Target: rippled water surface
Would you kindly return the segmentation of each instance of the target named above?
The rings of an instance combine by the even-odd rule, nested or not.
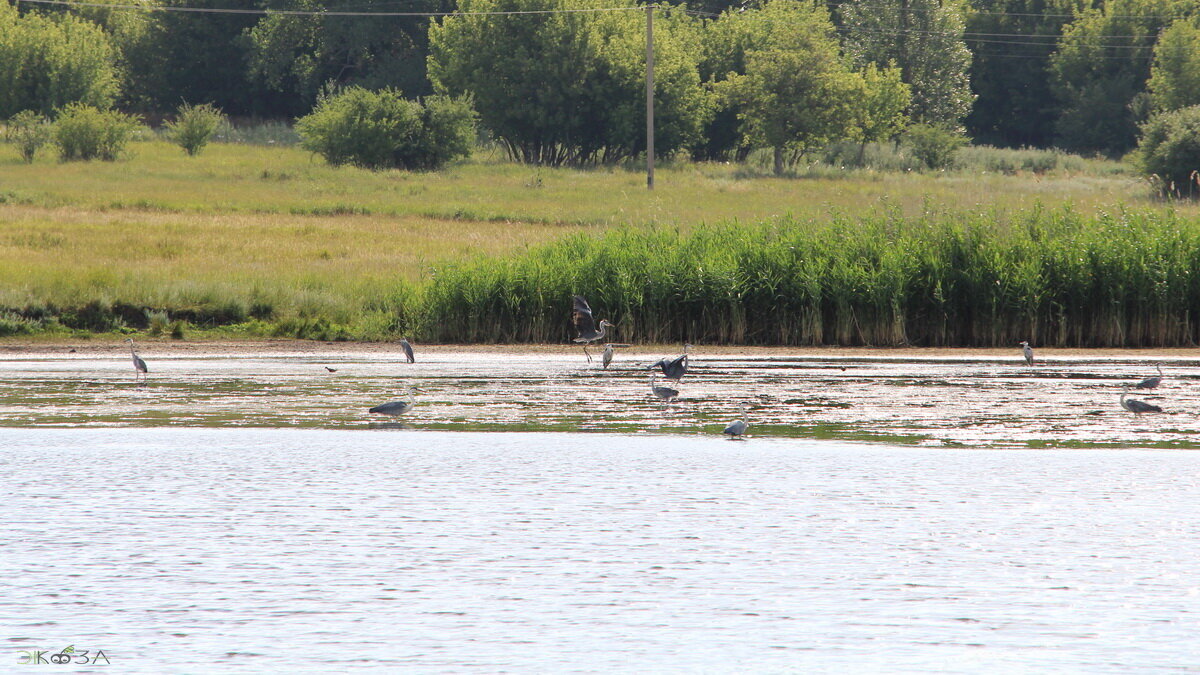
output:
[[[753,435],[979,447],[1200,447],[1200,360],[1178,358],[1162,363],[1167,377],[1157,391],[1136,396],[1163,408],[1165,413],[1135,416],[1119,407],[1120,393],[1155,372],[1151,361],[1115,358],[1052,359],[1029,369],[1020,358],[905,358],[725,357],[698,355],[680,386],[681,401],[667,406],[650,394],[647,366],[651,358],[620,353],[610,370],[587,364],[580,355],[452,353],[421,353],[419,362],[407,365],[398,354],[343,354],[332,358],[289,354],[217,357],[168,357],[145,353],[152,371],[146,384],[134,384],[128,357],[95,358],[84,354],[0,359],[0,426],[160,426],[365,428],[401,424],[415,430],[570,431],[717,433],[747,407]],[[408,386],[416,387],[417,409],[398,421],[367,414],[369,406],[403,397]]]
[[[644,360],[626,359],[607,372],[568,357],[431,354],[413,366],[381,355],[347,355],[332,361],[292,355],[152,359],[148,384],[134,385],[127,361],[81,356],[0,360],[0,551],[0,672],[25,672],[17,662],[30,651],[103,650],[115,672],[335,672],[360,669],[433,672],[1200,672],[1200,572],[1200,454],[1193,452],[1200,399],[1189,361],[1165,363],[1168,378],[1154,399],[1167,413],[1136,418],[1115,403],[1123,387],[1148,374],[1146,364],[1118,359],[1055,362],[1033,369],[998,360],[860,360],[696,358],[678,404],[667,406],[649,397]],[[416,409],[400,420],[372,420],[365,408],[400,395],[409,384],[418,388]],[[753,427],[747,441],[726,440],[717,433],[746,404]]]

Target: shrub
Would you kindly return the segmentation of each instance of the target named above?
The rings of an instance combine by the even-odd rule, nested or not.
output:
[[[1194,196],[1200,193],[1197,182],[1200,170],[1200,106],[1192,106],[1153,117],[1142,126],[1142,137],[1137,153],[1138,164],[1144,173],[1158,180],[1160,192],[1165,195],[1176,196]]]
[[[38,150],[51,139],[51,130],[48,119],[30,109],[19,113],[10,119],[7,126],[7,139],[18,146],[23,159],[28,163],[32,163]]]
[[[404,99],[398,90],[388,89],[373,92],[359,87],[350,87],[336,94],[322,96],[313,112],[297,121],[296,128],[302,139],[302,146],[321,155],[332,165],[351,164],[371,169],[397,168],[422,170],[437,169],[453,159],[467,156],[474,133],[475,115],[467,98],[430,97],[425,103]]]
[[[148,325],[148,331],[150,335],[155,337],[160,336],[170,328],[170,318],[167,310],[154,310],[146,309],[145,312]]]
[[[930,169],[938,170],[948,168],[952,165],[955,153],[959,148],[966,144],[967,140],[961,133],[939,125],[917,124],[909,127],[904,139],[912,154],[921,161]]]
[[[204,104],[195,106],[185,103],[178,109],[175,120],[166,124],[169,136],[176,144],[180,145],[189,156],[195,156],[210,140],[225,120],[225,116],[220,109],[210,104]]]
[[[134,117],[112,110],[101,110],[85,104],[71,103],[62,109],[54,126],[54,140],[59,147],[61,159],[65,161],[100,159],[107,161],[114,161],[122,151],[139,124]]]

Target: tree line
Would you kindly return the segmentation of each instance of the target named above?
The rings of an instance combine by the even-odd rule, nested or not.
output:
[[[656,9],[656,144],[666,152],[684,152],[701,159],[739,159],[755,147],[774,148],[777,167],[789,157],[831,140],[873,141],[894,138],[908,125],[965,133],[979,142],[1008,147],[1051,147],[1116,156],[1132,150],[1149,119],[1200,104],[1200,5],[1179,0],[715,0],[690,0]],[[30,109],[46,115],[75,102],[151,117],[168,115],[182,103],[215,105],[229,115],[291,119],[308,114],[331,86],[405,92],[408,97],[471,97],[481,125],[520,160],[550,164],[617,161],[637,154],[645,145],[643,116],[645,15],[617,0],[412,0],[401,5],[385,0],[259,0],[252,5],[271,14],[219,12],[248,7],[242,0],[124,0],[144,8],[62,6],[0,1],[0,119]],[[154,11],[175,7],[215,11]]]

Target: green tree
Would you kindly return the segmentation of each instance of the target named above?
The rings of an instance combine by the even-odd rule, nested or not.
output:
[[[783,173],[785,153],[799,154],[834,139],[852,137],[855,133],[855,118],[861,118],[855,103],[862,99],[865,87],[862,77],[850,70],[841,55],[825,5],[801,0],[770,0],[750,20],[758,23],[752,38],[744,42],[744,74],[730,74],[718,89],[731,104],[737,106],[746,145],[773,148],[775,174]]]
[[[419,94],[431,92],[425,73],[425,63],[428,51],[427,32],[430,20],[424,17],[314,16],[271,14],[262,18],[246,33],[250,43],[250,76],[268,88],[294,98],[299,105],[311,106],[321,88],[331,82],[337,85],[360,85],[370,89],[393,87]],[[435,12],[453,9],[453,0],[412,0],[399,7],[390,0],[270,0],[266,5],[273,9],[370,12]]]
[[[210,104],[192,105],[184,103],[178,110],[175,119],[166,124],[169,136],[190,156],[196,156],[210,139],[226,118],[220,109]]]
[[[1144,173],[1157,179],[1162,193],[1171,196],[1194,196],[1200,193],[1200,104],[1164,113],[1151,118],[1141,129],[1142,135],[1137,154],[1139,164]]]
[[[1144,91],[1149,75],[1153,47],[1158,35],[1169,21],[1168,16],[1185,14],[1189,9],[1183,0],[1110,0],[1101,7],[1085,11],[1065,29],[1058,50],[1051,58],[1051,87],[1061,106],[1061,114],[1056,123],[1056,136],[1058,145],[1071,150],[1122,154],[1136,144],[1140,108],[1136,100]]]
[[[957,127],[969,111],[973,100],[969,79],[971,55],[963,41],[964,23],[964,7],[956,0],[850,0],[838,5],[844,48],[857,68],[873,62],[880,67],[892,62],[900,69],[902,81],[911,87],[912,104],[909,114],[917,122]]]
[[[973,11],[967,13],[965,43],[972,52],[970,76],[971,86],[977,97],[966,120],[967,131],[979,142],[999,146],[1016,147],[1031,146],[1046,147],[1053,143],[1059,109],[1050,88],[1049,64],[1065,25],[1086,6],[1085,0],[972,0]],[[1010,35],[1022,36],[1018,38],[1003,37]]]
[[[879,142],[895,138],[903,132],[908,124],[909,119],[906,113],[911,103],[910,87],[902,81],[900,71],[892,66],[881,70],[872,62],[862,73],[863,89],[854,107],[855,117],[853,127],[849,130],[860,142],[858,162],[861,166],[866,145],[871,142]]]
[[[48,120],[43,116],[31,110],[21,112],[9,119],[6,129],[6,136],[9,141],[17,145],[25,162],[32,163],[39,149],[52,139],[52,128]]]
[[[37,13],[19,15],[12,5],[0,2],[0,117],[8,117],[26,109],[49,115],[58,108],[74,101],[100,107],[109,107],[119,92],[114,49],[102,30],[91,22],[66,14],[51,17]]]
[[[447,17],[430,28],[429,75],[436,91],[452,95],[471,94],[484,126],[505,145],[511,155],[524,162],[553,165],[616,161],[635,155],[645,149],[644,101],[645,81],[644,13],[639,11],[567,12],[540,14],[483,15],[466,12],[561,10],[625,6],[613,0],[598,3],[581,0],[460,0],[459,9],[463,14]],[[708,100],[697,75],[698,39],[690,19],[679,13],[655,20],[655,108],[656,149],[665,155],[690,145],[699,134],[708,111]]]
[[[1155,47],[1154,56],[1148,87],[1153,108],[1158,111],[1169,111],[1200,104],[1200,29],[1193,21],[1176,21],[1161,35]]]

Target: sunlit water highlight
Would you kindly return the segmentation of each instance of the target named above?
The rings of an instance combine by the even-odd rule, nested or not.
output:
[[[645,357],[636,360],[619,351],[617,361],[606,371],[577,355],[449,353],[423,353],[416,364],[406,364],[399,354],[346,354],[331,358],[290,354],[214,357],[157,357],[146,353],[152,372],[146,384],[135,384],[128,358],[54,357],[0,359],[0,426],[153,426],[366,428],[399,424],[417,430],[669,432],[694,434],[719,432],[747,406],[752,435],[981,447],[1200,447],[1200,360],[1176,359],[1162,363],[1168,377],[1156,392],[1134,394],[1165,409],[1165,413],[1135,416],[1119,407],[1120,393],[1154,372],[1152,362],[1111,358],[1059,359],[1028,368],[1021,359],[943,359],[877,358],[873,359],[696,357],[681,386],[681,401],[667,406],[651,395]],[[408,386],[416,387],[417,409],[398,421],[366,414],[372,405],[403,397]]]
[[[1190,361],[1163,363],[1169,377],[1153,400],[1169,412],[1136,418],[1116,405],[1120,392],[1154,368],[1121,359],[1062,361],[1030,368],[998,360],[873,360],[696,358],[675,406],[651,398],[644,360],[623,359],[607,372],[576,357],[430,354],[412,366],[383,355],[156,358],[147,352],[152,378],[139,387],[127,361],[83,356],[0,360],[0,537],[1,672],[14,671],[28,650],[103,649],[115,672],[566,671],[747,672],[1200,672],[1200,578],[1194,560],[1200,545],[1200,454],[1174,449],[1106,449],[1110,446],[1193,446],[1200,403]],[[401,420],[370,419],[366,407],[402,396],[408,385],[417,387],[417,409]],[[750,408],[751,439],[731,442],[718,433],[744,403]]]

